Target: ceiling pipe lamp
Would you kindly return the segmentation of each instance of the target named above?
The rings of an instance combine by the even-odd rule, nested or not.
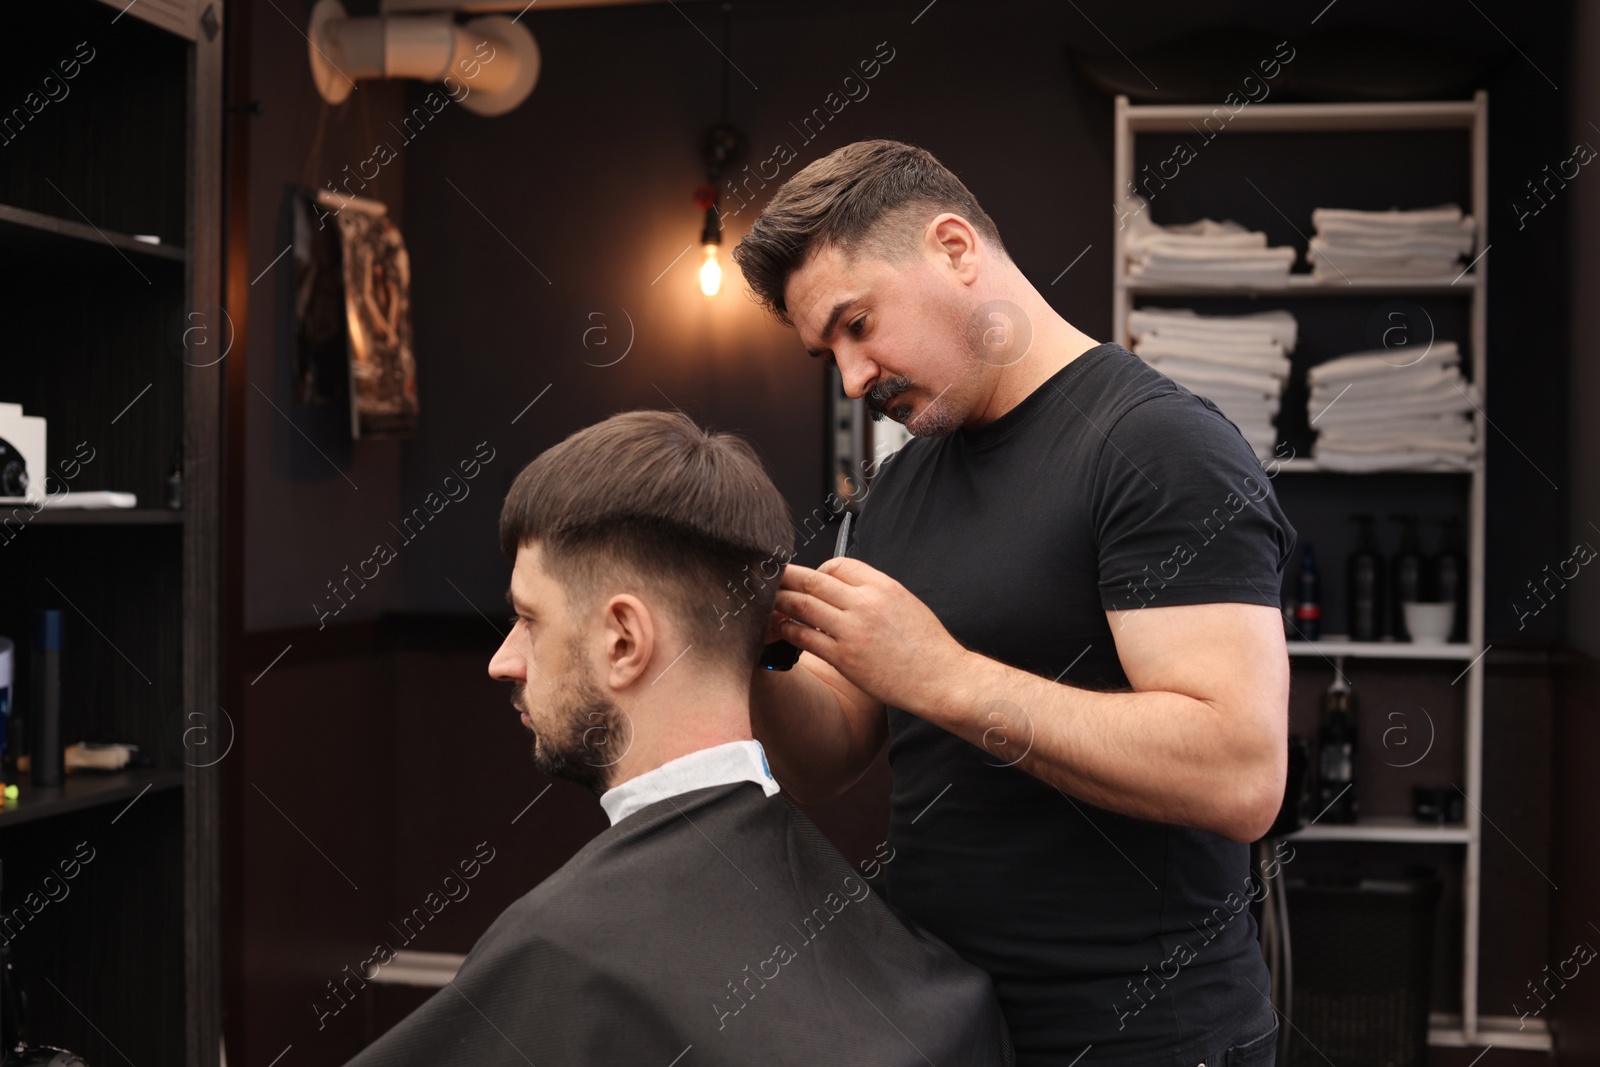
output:
[[[430,15],[349,17],[340,0],[317,0],[307,33],[309,59],[318,93],[330,104],[341,104],[355,88],[355,81],[380,78],[411,78],[446,82],[446,91],[467,110],[486,116],[502,115],[520,105],[532,91],[540,73],[540,53],[530,30],[508,17],[492,14],[457,25],[448,11]]]

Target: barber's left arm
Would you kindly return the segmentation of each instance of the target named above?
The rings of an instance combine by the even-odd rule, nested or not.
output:
[[[1132,693],[1076,689],[964,649],[920,600],[896,580],[857,559],[832,559],[814,571],[792,563],[775,609],[800,622],[786,624],[784,637],[828,662],[865,693],[933,723],[1072,796],[1125,815],[1202,829],[1242,842],[1255,841],[1271,825],[1280,805],[1286,777],[1288,665],[1280,613],[1275,608],[1238,602],[1152,607],[1106,613]]]

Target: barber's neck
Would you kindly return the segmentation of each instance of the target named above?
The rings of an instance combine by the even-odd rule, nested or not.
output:
[[[1082,354],[1098,346],[1100,342],[1079,330],[1061,316],[1016,267],[1011,267],[991,290],[998,298],[1014,304],[1021,309],[1026,319],[1027,350],[1001,370],[994,394],[983,421],[991,421],[1008,411]]]

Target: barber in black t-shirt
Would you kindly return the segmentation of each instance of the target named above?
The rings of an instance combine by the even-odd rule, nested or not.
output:
[[[847,393],[909,429],[914,438],[875,471],[848,554],[814,568],[786,565],[769,634],[803,650],[792,671],[755,671],[751,693],[753,726],[784,789],[803,801],[835,796],[856,782],[887,741],[894,776],[886,898],[992,975],[1022,1065],[1250,1065],[1274,1063],[1277,1026],[1249,902],[1262,897],[1290,853],[1255,871],[1248,846],[1270,827],[1284,794],[1289,672],[1277,597],[1295,536],[1251,447],[1214,405],[1169,380],[1117,344],[1100,344],[1059,317],[1007,256],[993,223],[962,183],[924,150],[890,141],[851,144],[804,168],[779,190],[734,255],[756,295],[799,335],[812,357],[837,362]]]

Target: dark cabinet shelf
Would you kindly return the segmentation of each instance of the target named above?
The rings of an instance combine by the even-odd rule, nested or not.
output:
[[[112,804],[119,801],[130,802],[148,791],[154,792],[183,787],[183,770],[132,769],[115,773],[79,772],[66,776],[64,786],[39,787],[32,785],[25,773],[15,782],[20,793],[16,801],[6,801],[0,812],[0,831],[17,825],[100,805]]]
[[[182,525],[184,515],[183,511],[160,508],[114,508],[96,509],[74,508],[51,508],[47,507],[33,514],[29,522],[50,525]]]
[[[0,203],[0,248],[26,256],[53,253],[72,254],[74,242],[89,242],[126,253],[181,263],[187,260],[187,252],[180,246],[147,243],[127,234],[102,229],[86,222],[67,219]]]

